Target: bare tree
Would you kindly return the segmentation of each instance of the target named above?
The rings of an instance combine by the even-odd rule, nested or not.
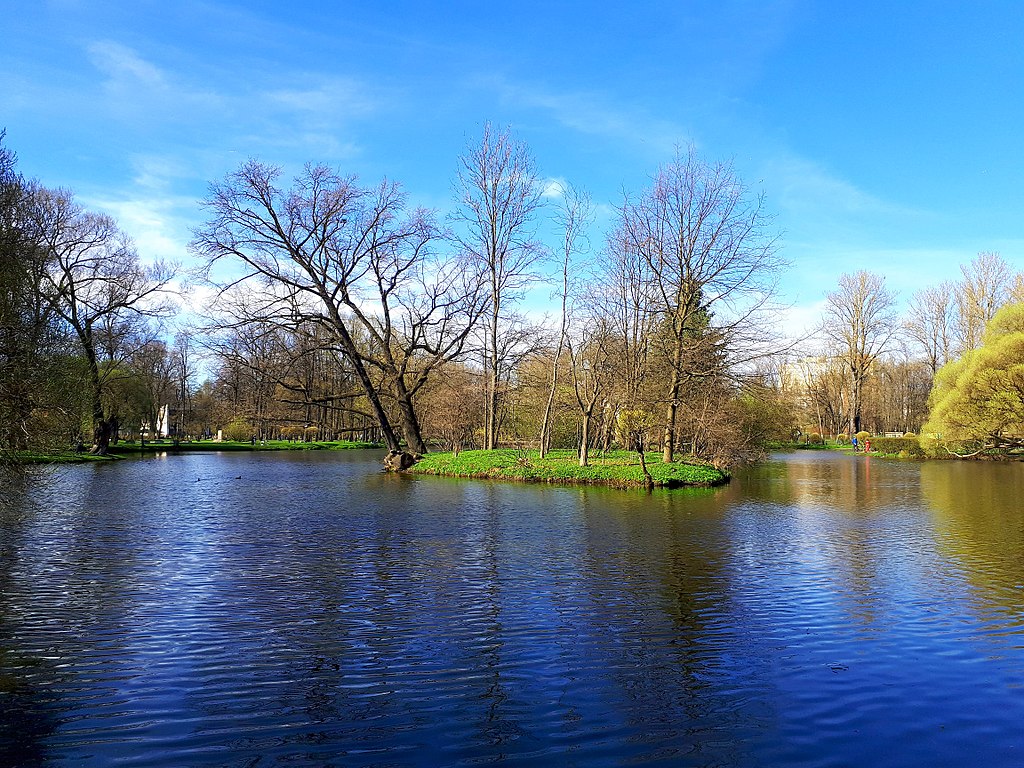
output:
[[[741,344],[756,341],[756,335],[767,334],[767,317],[756,323],[753,319],[766,308],[772,295],[781,262],[777,254],[777,242],[761,196],[752,196],[728,163],[710,164],[700,159],[692,147],[685,155],[680,152],[657,172],[651,187],[635,200],[627,197],[620,210],[618,230],[614,239],[623,249],[623,262],[631,261],[629,254],[634,253],[642,260],[644,279],[649,281],[643,290],[654,302],[651,306],[666,344],[668,375],[664,396],[665,412],[663,446],[663,461],[673,461],[676,439],[676,419],[681,389],[686,378],[717,375],[719,368],[718,349],[730,345],[736,355]],[[702,370],[701,358],[709,360],[708,370]]]
[[[354,177],[343,177],[323,166],[307,166],[288,191],[276,187],[281,171],[251,160],[221,183],[213,185],[206,205],[211,217],[196,233],[192,249],[205,258],[208,272],[221,261],[245,266],[244,276],[220,283],[221,291],[252,280],[265,288],[261,301],[246,307],[247,317],[290,327],[305,323],[321,326],[350,362],[389,449],[399,450],[401,443],[388,404],[393,405],[407,447],[418,454],[426,451],[414,400],[436,366],[459,356],[480,312],[480,285],[471,262],[441,258],[433,249],[440,235],[430,213],[422,210],[406,211],[404,195],[396,184],[384,181],[375,188],[361,188]]]
[[[133,370],[140,378],[141,385],[145,392],[145,411],[140,427],[146,425],[154,436],[159,437],[164,436],[159,434],[160,410],[175,400],[175,359],[163,341],[152,340],[140,345],[131,356],[130,363]]]
[[[568,314],[568,301],[575,281],[570,276],[573,258],[577,253],[580,242],[585,236],[585,228],[591,219],[591,212],[589,196],[581,190],[570,185],[563,187],[561,201],[556,218],[562,232],[560,303],[560,320],[557,343],[552,358],[551,372],[547,398],[543,415],[540,436],[540,457],[544,457],[549,446],[550,440],[552,410],[558,381],[559,365],[565,345]]]
[[[453,219],[462,226],[458,241],[475,262],[487,285],[487,306],[483,328],[483,358],[485,370],[485,449],[494,449],[498,443],[500,397],[503,383],[511,371],[510,357],[514,355],[521,336],[522,320],[515,315],[514,309],[524,290],[536,278],[535,269],[544,252],[536,237],[534,218],[542,204],[541,187],[534,160],[525,144],[513,138],[508,129],[493,128],[488,122],[478,143],[471,145],[460,159],[457,183],[459,208]]]
[[[70,193],[36,188],[33,209],[48,259],[44,292],[53,309],[73,330],[86,361],[93,432],[92,453],[105,454],[117,427],[116,418],[104,410],[104,391],[117,370],[120,356],[126,356],[131,350],[115,343],[142,318],[168,315],[173,310],[163,298],[173,275],[172,267],[159,262],[149,266],[143,265],[131,241],[120,231],[110,217],[86,212],[74,202]]]
[[[978,347],[986,324],[1007,301],[1013,277],[1011,268],[997,252],[980,252],[968,266],[961,265],[962,280],[956,284],[956,296],[959,350],[962,353]]]
[[[950,359],[952,354],[956,319],[955,312],[954,285],[947,281],[936,286],[919,290],[912,297],[904,326],[907,333],[923,352],[933,375]]]
[[[840,277],[838,290],[827,294],[828,301],[822,327],[825,337],[833,344],[833,350],[842,361],[850,377],[852,395],[849,413],[850,436],[861,430],[861,425],[865,383],[880,355],[886,350],[898,327],[897,318],[894,311],[895,297],[886,287],[884,277],[861,270],[854,274],[845,274]]]
[[[574,332],[567,336],[566,342],[570,359],[570,374],[573,392],[581,417],[578,456],[579,466],[587,466],[589,461],[589,451],[592,440],[592,424],[596,407],[609,387],[614,373],[612,362],[613,340],[603,319],[592,316],[583,320]]]

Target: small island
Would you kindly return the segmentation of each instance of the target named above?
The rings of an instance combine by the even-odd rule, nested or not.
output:
[[[429,453],[407,471],[416,474],[571,485],[601,485],[617,488],[644,488],[648,483],[638,454],[632,451],[616,450],[594,455],[587,466],[579,466],[577,454],[574,450],[551,450],[542,458],[537,450],[502,449],[498,450],[470,450],[457,453]],[[643,459],[654,487],[666,488],[691,487],[711,487],[728,483],[730,474],[706,464],[680,462],[664,463],[660,452],[648,452]]]

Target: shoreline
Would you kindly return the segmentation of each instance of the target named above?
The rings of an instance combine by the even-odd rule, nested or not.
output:
[[[183,441],[176,444],[169,442],[126,443],[122,441],[109,449],[108,453],[103,455],[92,454],[87,451],[79,452],[70,451],[51,453],[27,451],[13,453],[13,464],[79,464],[121,460],[162,453],[261,452],[378,449],[382,448],[382,444],[357,441],[317,441],[308,443],[277,440],[253,443],[246,441],[211,441]]]

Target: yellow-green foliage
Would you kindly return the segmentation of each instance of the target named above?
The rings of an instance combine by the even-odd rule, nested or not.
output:
[[[1024,304],[1012,304],[1001,309],[987,326],[980,347],[947,364],[936,375],[929,401],[930,415],[922,430],[922,446],[934,448],[937,436],[943,441],[983,441],[994,437],[1015,438],[1024,436]]]
[[[924,456],[924,452],[915,437],[901,437],[895,438],[877,437],[871,439],[871,443],[872,451],[881,454],[908,457],[913,457],[920,458]]]
[[[649,432],[653,424],[653,417],[647,412],[641,409],[623,409],[618,415],[616,423],[616,439],[619,444],[628,449],[634,450],[639,446],[644,446],[647,441]]]
[[[251,424],[243,418],[236,418],[223,429],[223,436],[226,440],[239,441],[249,440],[254,432]]]

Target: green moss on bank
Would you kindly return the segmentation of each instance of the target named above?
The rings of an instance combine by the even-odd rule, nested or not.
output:
[[[638,456],[633,452],[619,451],[593,455],[589,467],[579,467],[575,451],[552,451],[542,460],[536,451],[503,450],[488,451],[462,451],[458,456],[448,453],[433,453],[426,456],[409,470],[413,473],[464,478],[494,479],[574,485],[603,485],[620,488],[644,487],[644,479]],[[678,462],[669,464],[662,463],[660,453],[647,453],[647,465],[656,486],[669,488],[688,486],[710,487],[727,483],[730,475],[707,465]]]

